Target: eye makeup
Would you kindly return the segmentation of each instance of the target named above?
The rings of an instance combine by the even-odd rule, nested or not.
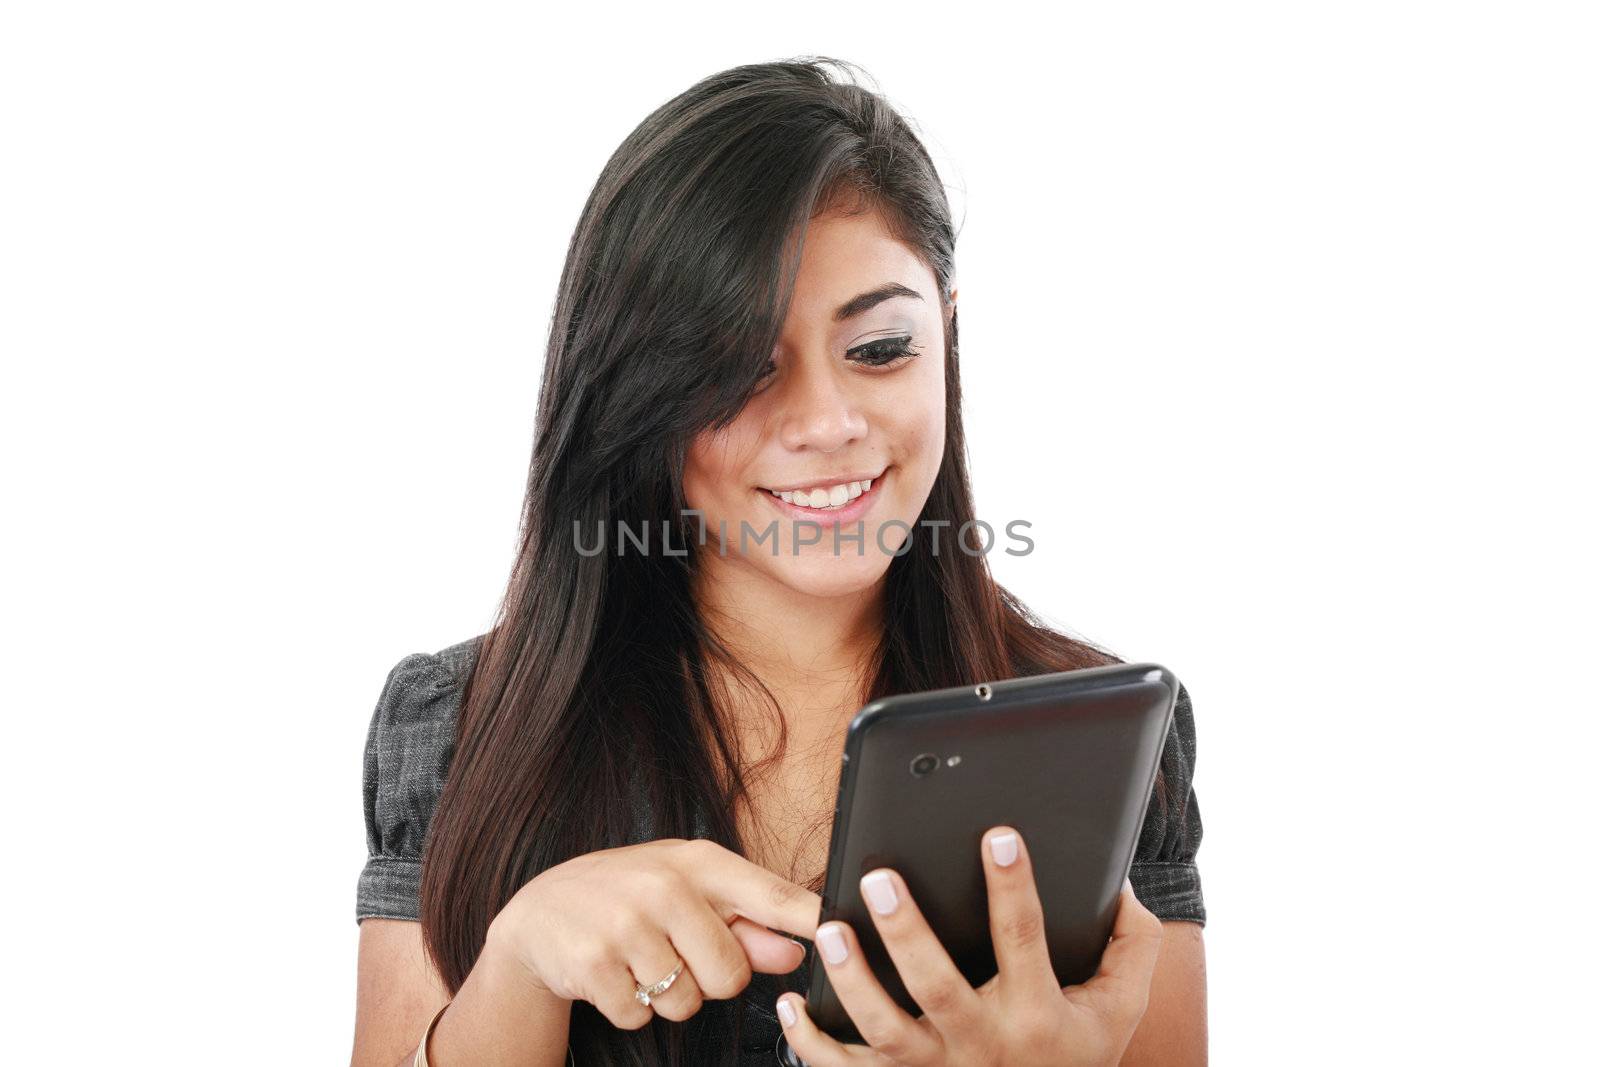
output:
[[[912,347],[909,335],[877,339],[851,349],[846,354],[846,358],[863,365],[877,368],[891,365],[921,354],[919,349]]]
[[[902,364],[912,358],[921,354],[921,350],[912,345],[912,338],[908,335],[876,339],[850,349],[844,354],[847,360],[872,369],[881,369]],[[778,369],[775,359],[770,359],[757,382],[756,392],[762,391]]]

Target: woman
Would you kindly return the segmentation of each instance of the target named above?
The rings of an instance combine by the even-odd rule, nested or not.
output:
[[[922,144],[881,97],[833,74],[848,65],[819,60],[746,65],[708,77],[646,118],[605,165],[571,241],[549,337],[519,553],[499,617],[490,632],[432,655],[409,655],[390,672],[369,733],[365,779],[370,858],[360,880],[360,986],[354,1063],[394,1066],[421,1044],[434,1064],[771,1064],[779,1032],[809,1064],[1195,1063],[1204,1061],[1203,904],[1194,861],[1201,825],[1192,794],[1193,718],[1183,692],[1114,937],[1097,978],[1062,991],[1037,936],[1040,908],[1020,834],[996,826],[982,843],[1000,974],[977,990],[961,979],[927,930],[896,871],[869,873],[872,898],[896,905],[875,920],[925,1015],[914,1020],[892,1004],[862,963],[844,923],[816,925],[844,731],[853,712],[876,696],[1105,663],[1115,657],[1047,629],[990,578],[982,553],[952,550],[951,535],[974,517],[961,421],[951,218],[943,189]],[[818,955],[871,1046],[842,1046],[804,1016],[805,978]]]

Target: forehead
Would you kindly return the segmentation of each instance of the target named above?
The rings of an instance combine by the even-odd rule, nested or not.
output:
[[[875,210],[853,215],[830,213],[813,218],[807,227],[800,268],[791,303],[790,318],[822,319],[831,325],[834,310],[855,295],[888,282],[899,282],[924,294],[925,306],[937,307],[933,273],[911,248],[892,235],[881,213]]]

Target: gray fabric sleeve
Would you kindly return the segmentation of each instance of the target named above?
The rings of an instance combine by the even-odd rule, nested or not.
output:
[[[368,857],[358,879],[356,920],[372,917],[418,920],[421,862],[434,809],[443,786],[453,748],[459,699],[459,677],[452,660],[441,654],[414,653],[403,658],[388,673],[370,723],[364,750],[363,795]]]
[[[1200,812],[1193,785],[1196,750],[1195,724],[1190,696],[1181,682],[1172,721],[1163,751],[1162,768],[1166,787],[1153,793],[1142,829],[1129,877],[1138,898],[1156,916],[1165,921],[1189,921],[1205,925],[1206,913],[1196,856],[1203,835]]]

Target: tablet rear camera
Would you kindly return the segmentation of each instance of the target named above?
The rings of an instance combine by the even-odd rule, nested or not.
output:
[[[939,765],[939,758],[933,754],[925,753],[918,756],[911,762],[910,769],[913,776],[922,777],[933,772]]]
[[[980,700],[985,701],[989,700],[992,694],[990,686],[986,683],[977,685],[975,691],[977,696]]]

